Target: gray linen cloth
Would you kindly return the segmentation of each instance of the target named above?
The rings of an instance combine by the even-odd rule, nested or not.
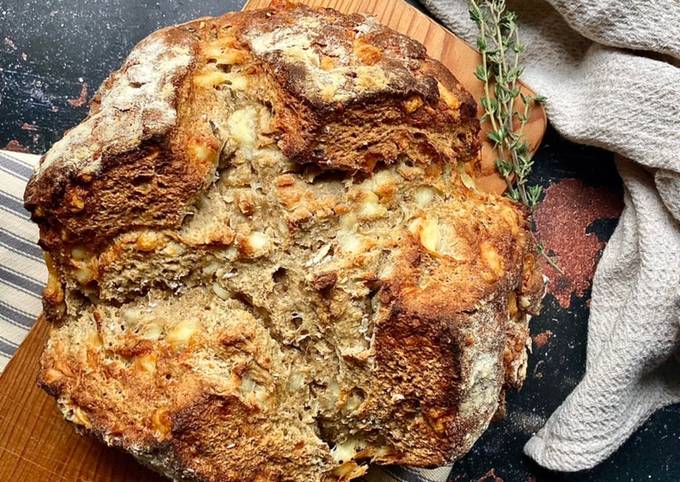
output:
[[[540,94],[547,96],[547,114],[554,128],[571,141],[602,147],[617,153],[617,166],[624,183],[625,208],[614,234],[603,253],[594,278],[588,337],[586,373],[582,381],[525,447],[525,452],[540,464],[553,470],[576,471],[593,467],[614,452],[656,409],[680,401],[680,376],[678,356],[680,315],[680,68],[680,0],[526,0],[508,2],[508,7],[519,14],[520,34],[528,48],[524,61],[526,68],[523,80]],[[474,43],[478,33],[467,12],[467,0],[422,0],[431,13],[455,33]],[[446,470],[419,472],[406,469],[389,478],[376,478],[372,480],[445,480]]]

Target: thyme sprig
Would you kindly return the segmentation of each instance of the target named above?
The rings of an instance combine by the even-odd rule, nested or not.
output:
[[[542,195],[542,186],[528,184],[528,178],[533,165],[532,153],[524,136],[524,131],[529,119],[530,108],[535,104],[544,102],[545,98],[539,95],[529,96],[520,91],[519,79],[524,70],[519,61],[526,48],[519,38],[516,13],[506,10],[506,0],[469,0],[471,19],[476,23],[480,33],[476,44],[483,60],[474,73],[484,85],[484,95],[481,101],[484,111],[482,122],[489,122],[491,129],[488,134],[488,139],[492,142],[497,153],[496,167],[507,183],[507,194],[513,199],[527,206],[532,214]],[[530,220],[536,249],[554,269],[561,273],[561,269],[536,237],[533,215]],[[516,105],[518,97],[524,106],[518,110]]]
[[[543,102],[544,98],[540,96],[529,96],[522,93],[518,81],[524,70],[518,61],[525,48],[519,38],[516,13],[506,10],[506,0],[469,0],[471,18],[477,24],[480,34],[476,44],[483,60],[475,72],[476,77],[484,83],[484,97],[480,100],[484,110],[482,120],[490,123],[491,129],[487,137],[493,144],[498,154],[496,167],[507,183],[509,197],[527,206],[533,211],[543,191],[539,185],[528,185],[528,177],[533,165],[532,154],[524,137],[524,132],[532,105]],[[518,97],[523,104],[523,109],[515,109]]]

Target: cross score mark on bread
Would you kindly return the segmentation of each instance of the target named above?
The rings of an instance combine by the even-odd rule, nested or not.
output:
[[[107,79],[94,99],[89,117],[49,151],[26,189],[26,204],[39,226],[51,276],[44,294],[45,315],[55,324],[41,362],[40,384],[56,398],[65,418],[111,445],[125,448],[146,464],[176,480],[223,481],[347,481],[364,473],[367,462],[435,467],[465,454],[503,405],[505,389],[523,384],[529,314],[536,312],[543,288],[523,210],[507,199],[477,192],[468,180],[478,167],[479,151],[475,103],[441,64],[427,57],[423,46],[362,16],[281,4],[273,9],[203,19],[155,32],[136,47],[121,68]]]

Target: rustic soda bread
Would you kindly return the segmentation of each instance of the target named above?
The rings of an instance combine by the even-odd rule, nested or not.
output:
[[[528,315],[536,311],[542,290],[524,211],[508,199],[478,192],[472,182],[479,156],[476,104],[442,65],[426,56],[423,46],[364,17],[280,3],[272,9],[207,18],[158,31],[142,41],[99,90],[86,120],[70,131],[45,156],[26,189],[26,204],[39,224],[50,275],[44,296],[45,316],[55,325],[41,361],[40,384],[55,397],[66,419],[177,481],[347,481],[366,472],[367,463],[436,466],[464,455],[502,406],[505,389],[522,385],[525,371]]]

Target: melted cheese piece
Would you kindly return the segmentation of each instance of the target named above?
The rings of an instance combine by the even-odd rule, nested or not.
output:
[[[244,158],[250,160],[256,147],[257,139],[258,111],[253,107],[248,107],[232,112],[227,121],[227,125],[231,138],[236,142],[242,153]]]

